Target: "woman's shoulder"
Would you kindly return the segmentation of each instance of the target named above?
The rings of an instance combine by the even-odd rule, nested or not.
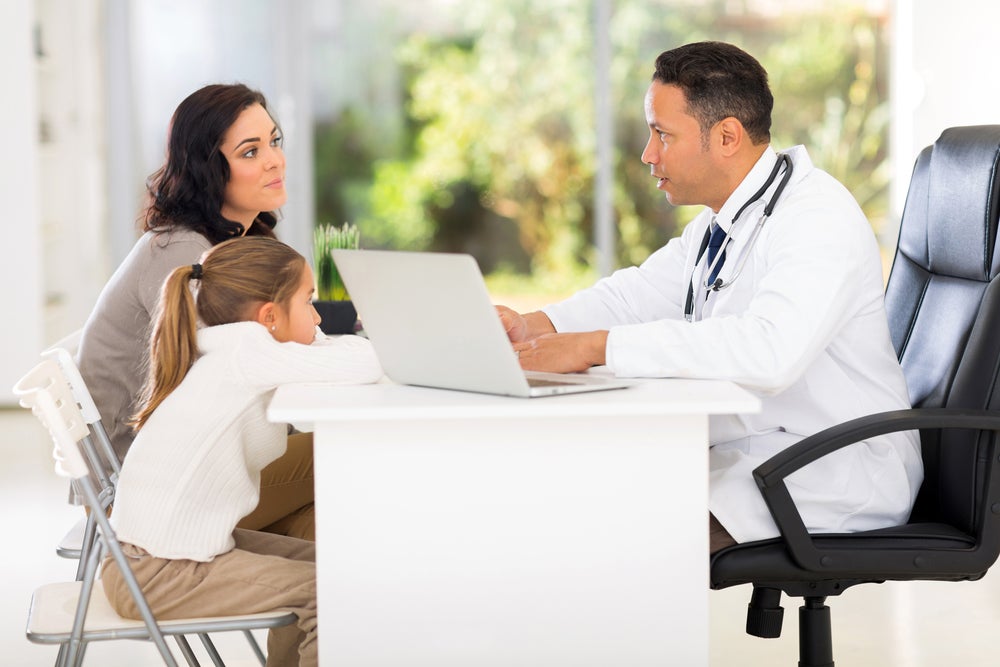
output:
[[[187,227],[175,227],[164,229],[154,229],[146,232],[139,242],[145,241],[150,253],[176,252],[195,247],[202,251],[212,247],[211,241],[202,234]]]
[[[211,242],[200,234],[188,229],[173,229],[161,231],[154,230],[146,232],[138,241],[132,253],[134,262],[137,262],[158,281],[162,281],[163,275],[178,266],[197,262],[205,251],[212,246]]]

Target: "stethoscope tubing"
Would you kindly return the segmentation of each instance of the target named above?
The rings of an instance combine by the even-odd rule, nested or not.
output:
[[[793,165],[791,159],[787,154],[779,153],[779,157],[768,178],[760,189],[751,196],[741,207],[733,218],[733,223],[727,232],[719,251],[708,268],[703,270],[703,275],[711,275],[724,256],[725,251],[732,238],[732,231],[743,212],[751,205],[760,199],[775,180],[782,165],[786,168],[773,194],[765,205],[762,215],[755,225],[747,244],[741,254],[735,270],[726,282],[718,277],[714,282],[700,281],[706,293],[706,299],[710,292],[716,292],[729,287],[741,276],[750,253],[754,246],[765,222],[769,218],[791,177]],[[685,320],[693,321],[694,310],[695,277],[692,273],[685,305]],[[706,234],[695,260],[696,267],[703,255],[708,243],[708,234]]]

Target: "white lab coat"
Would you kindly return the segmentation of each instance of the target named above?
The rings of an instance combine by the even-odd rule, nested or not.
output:
[[[696,317],[686,322],[683,311],[692,274],[696,286],[704,282],[705,257],[696,265],[696,255],[714,213],[706,208],[683,232],[637,267],[624,269],[564,301],[544,308],[558,332],[608,329],[607,364],[617,376],[731,379],[763,399],[760,414],[719,416],[710,419],[710,510],[739,543],[779,535],[750,472],[779,450],[826,427],[866,414],[909,407],[907,388],[890,341],[884,306],[880,255],[870,225],[851,194],[831,176],[814,166],[802,146],[787,151],[794,165],[790,181],[752,248],[747,244],[776,183],[733,224],[732,216],[765,182],[778,156],[769,148],[715,217],[732,236],[719,278],[732,279],[745,252],[745,266],[731,286],[708,295],[704,289],[695,289]],[[910,432],[884,436],[842,449],[791,475],[788,488],[810,532],[852,532],[905,523],[923,476],[917,434]]]

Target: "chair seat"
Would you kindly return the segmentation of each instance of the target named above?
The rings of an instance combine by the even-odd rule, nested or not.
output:
[[[858,583],[892,580],[933,579],[956,581],[978,578],[974,575],[943,571],[938,573],[929,570],[924,561],[915,563],[910,553],[966,552],[976,546],[975,538],[945,524],[921,523],[850,534],[813,535],[812,540],[820,552],[839,553],[864,552],[868,550],[888,550],[899,554],[899,558],[886,557],[881,567],[872,567],[868,561],[858,571],[848,566],[821,571],[806,570],[796,564],[782,539],[778,538],[739,545],[718,552],[713,556],[711,566],[711,588],[718,589],[749,583],[791,591],[807,589],[820,582],[837,582],[837,589],[822,592],[828,595]]]
[[[65,643],[70,636],[77,604],[83,582],[61,582],[42,586],[33,593],[26,631],[27,638],[34,643]],[[274,628],[288,625],[296,621],[295,613],[278,610],[271,612],[242,615],[178,619],[174,620],[156,619],[164,635],[193,634],[238,630]],[[149,632],[141,620],[124,619],[114,611],[103,592],[100,582],[95,584],[91,597],[84,627],[84,638],[89,641],[117,639],[143,639],[149,637]]]
[[[71,527],[57,545],[56,552],[58,556],[69,559],[79,559],[81,552],[87,524],[87,517],[83,516]]]

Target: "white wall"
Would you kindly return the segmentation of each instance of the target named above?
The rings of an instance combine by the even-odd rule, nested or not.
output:
[[[902,209],[914,161],[922,148],[934,142],[943,130],[951,126],[986,124],[1000,124],[1000,87],[997,83],[995,59],[992,54],[998,39],[996,27],[1000,22],[1000,4],[994,0],[961,0],[957,3],[934,0],[895,0],[893,10],[892,150],[893,154],[892,207],[897,219]]]
[[[46,305],[43,319],[45,343],[50,343],[80,328],[86,319],[113,266],[109,260],[107,228],[106,132],[105,79],[99,47],[104,33],[100,3],[95,0],[75,0],[71,4],[58,0],[35,0],[36,41],[43,54],[36,63],[37,113],[36,124],[44,128],[38,147],[39,206]]]
[[[0,284],[3,288],[2,344],[0,348],[0,404],[13,403],[12,385],[37,361],[43,338],[43,313],[45,298],[43,279],[38,187],[38,128],[36,98],[36,66],[32,42],[33,0],[4,0],[0,5],[0,63],[0,87],[6,99],[0,106],[0,127],[4,128],[5,139],[0,164],[0,201],[4,202],[3,211],[3,249],[0,261]]]
[[[167,123],[177,105],[188,95],[205,84],[241,82],[264,93],[281,126],[287,164],[288,202],[282,209],[282,219],[276,230],[277,236],[307,256],[310,252],[314,215],[312,176],[312,123],[309,93],[309,3],[266,0],[146,0],[142,3],[113,0],[108,7],[121,8],[119,29],[131,29],[131,39],[120,46],[130,56],[127,65],[118,67],[117,76],[129,77],[127,88],[131,92],[136,136],[130,154],[135,157],[130,190],[136,194],[128,222],[133,222],[141,203],[141,183],[163,162]],[[124,244],[116,237],[116,246],[129,250],[134,240],[134,227],[118,225],[114,233],[129,235]],[[120,81],[112,90],[122,88]]]

